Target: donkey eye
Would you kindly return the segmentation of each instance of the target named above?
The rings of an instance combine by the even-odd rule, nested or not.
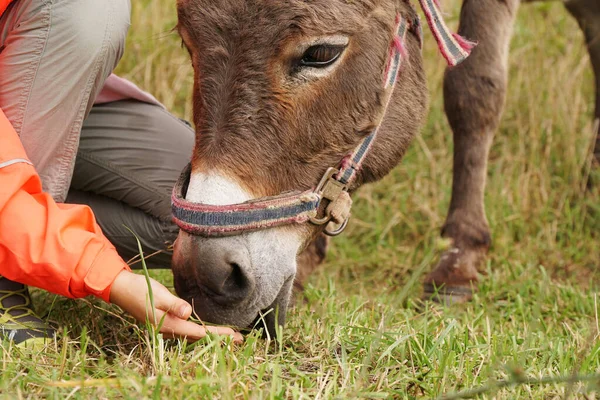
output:
[[[299,63],[300,67],[324,68],[329,66],[336,62],[345,49],[345,46],[339,45],[314,45],[307,49],[304,53]]]

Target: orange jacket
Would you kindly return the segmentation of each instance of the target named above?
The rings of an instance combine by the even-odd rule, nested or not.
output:
[[[5,10],[8,6],[8,4],[13,0],[0,0],[0,16],[2,15]]]
[[[111,284],[121,271],[129,268],[117,253],[114,247],[102,233],[89,206],[57,204],[49,194],[42,192],[41,181],[27,156],[18,136],[9,121],[0,108],[0,274],[12,280],[44,289],[57,294],[76,298],[95,295],[109,302]],[[0,0],[0,11],[9,3],[5,0]]]

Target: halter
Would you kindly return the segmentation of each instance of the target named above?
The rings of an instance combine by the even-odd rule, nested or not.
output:
[[[174,187],[172,195],[172,208],[173,220],[183,231],[195,235],[208,237],[233,235],[279,226],[309,222],[318,226],[326,225],[324,232],[329,235],[334,236],[342,232],[346,226],[348,221],[352,202],[347,190],[356,177],[377,136],[382,121],[389,105],[403,59],[406,55],[404,44],[409,27],[421,31],[418,17],[410,23],[398,14],[396,18],[395,33],[390,48],[384,76],[384,93],[385,105],[374,130],[359,143],[353,153],[343,159],[340,167],[327,170],[316,188],[305,191],[291,191],[276,196],[257,199],[238,204],[218,206],[192,202],[185,199],[191,175],[191,164],[187,165]],[[436,39],[440,51],[451,67],[463,61],[469,54],[474,44],[455,34],[451,34],[440,15],[439,9],[435,0],[419,0],[430,28]]]

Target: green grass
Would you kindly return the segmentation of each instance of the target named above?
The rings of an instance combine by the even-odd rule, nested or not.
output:
[[[251,334],[244,345],[236,347],[215,337],[194,345],[159,341],[116,308],[91,300],[71,301],[36,291],[36,304],[65,330],[56,343],[41,354],[0,347],[0,395],[9,398],[252,398],[431,398],[484,385],[483,399],[554,399],[569,393],[575,398],[599,398],[600,382],[561,383],[557,377],[600,373],[600,296],[598,292],[600,272],[600,189],[585,190],[592,138],[593,79],[581,33],[560,4],[536,4],[521,8],[512,45],[509,94],[505,115],[491,153],[486,204],[494,242],[479,292],[470,304],[446,308],[416,305],[421,280],[438,254],[438,236],[449,202],[451,183],[452,139],[442,108],[441,83],[444,65],[427,31],[425,55],[432,105],[425,127],[400,166],[381,182],[358,192],[352,223],[345,234],[335,240],[327,263],[312,277],[305,294],[306,299],[290,312],[281,343],[269,343]],[[128,49],[118,72],[153,93],[176,114],[190,119],[191,67],[172,30],[176,20],[173,1],[135,1]],[[447,1],[448,21],[456,25],[459,2]],[[152,272],[153,276],[172,287],[170,271]],[[508,379],[512,382],[533,381],[495,389],[495,382]],[[592,176],[600,183],[598,170]]]

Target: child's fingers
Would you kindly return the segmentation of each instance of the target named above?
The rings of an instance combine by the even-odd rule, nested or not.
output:
[[[157,310],[157,318],[162,319],[164,315],[163,323],[160,328],[160,332],[170,337],[181,338],[186,338],[190,341],[195,341],[206,336],[206,330],[201,326],[189,321],[183,320],[169,313],[165,313],[159,310]],[[162,316],[158,317],[159,312]]]
[[[184,300],[172,294],[168,289],[158,282],[154,281],[153,284],[155,303],[156,308],[169,313],[183,320],[187,320],[191,316],[192,310],[191,305]]]
[[[164,319],[160,331],[167,336],[178,338],[186,338],[190,341],[195,341],[206,336],[207,331],[215,334],[231,336],[233,337],[235,343],[242,343],[243,339],[242,335],[230,328],[222,327],[204,326],[188,321],[179,318],[169,313],[166,313],[160,310],[157,310],[157,319]]]
[[[243,341],[243,337],[241,333],[237,332],[230,328],[225,327],[213,326],[205,326],[206,330],[209,332],[220,335],[226,335],[233,336],[235,344],[236,343],[241,344]]]
[[[164,315],[163,324],[161,328],[161,332],[177,337],[186,337],[191,340],[196,340],[206,336],[207,331],[215,334],[233,336],[235,342],[240,344],[243,340],[242,335],[229,328],[225,327],[209,326],[205,327],[187,320],[191,316],[192,310],[191,305],[184,300],[172,294],[168,289],[158,282],[153,281],[153,288],[157,319],[159,322]]]

